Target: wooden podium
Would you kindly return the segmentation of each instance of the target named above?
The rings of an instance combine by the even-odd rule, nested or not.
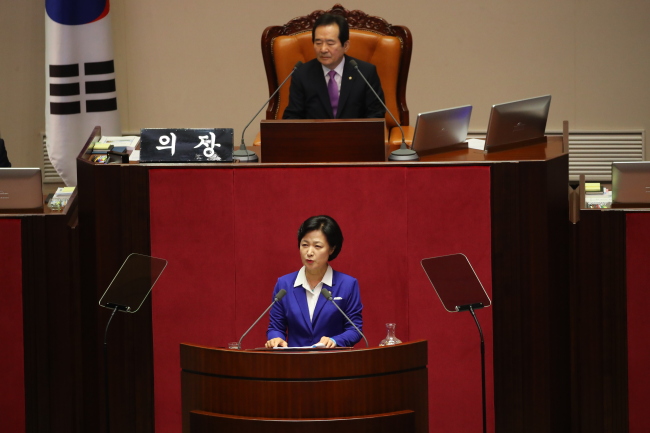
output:
[[[285,351],[277,350],[231,350],[180,344],[183,433],[212,432],[322,432],[334,430],[338,433],[355,432],[428,432],[428,392],[427,341],[418,341],[394,346],[352,350]]]
[[[387,147],[385,140],[386,128],[384,118],[381,119],[327,119],[307,120],[303,119],[295,120],[262,120],[260,126],[261,138],[263,142],[264,154],[261,163],[315,163],[338,162],[385,162]]]

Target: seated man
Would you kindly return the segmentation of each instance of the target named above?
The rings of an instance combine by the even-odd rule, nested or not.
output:
[[[344,17],[331,14],[324,14],[315,21],[312,36],[316,58],[306,63],[296,70],[291,79],[289,103],[283,114],[283,119],[311,119],[384,118],[385,110],[359,74],[350,63],[353,58],[345,55],[350,45],[348,23]],[[359,68],[379,96],[384,100],[384,96],[375,65],[355,59]]]

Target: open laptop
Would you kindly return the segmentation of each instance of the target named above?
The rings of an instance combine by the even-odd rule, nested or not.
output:
[[[42,181],[41,172],[41,168],[0,168],[0,210],[22,210],[42,208],[43,204]]]
[[[471,105],[458,107],[421,113],[417,117],[413,139],[412,148],[419,154],[424,154],[439,151],[443,151],[466,141],[472,109]]]
[[[551,94],[538,97],[505,103],[492,105],[485,144],[485,150],[493,150],[499,147],[544,138],[551,99]]]
[[[643,204],[650,205],[650,161],[636,161],[632,162],[612,162],[612,204]]]

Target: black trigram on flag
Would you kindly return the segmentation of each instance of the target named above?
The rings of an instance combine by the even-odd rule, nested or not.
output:
[[[99,75],[114,74],[114,62],[111,61],[83,63],[84,75],[80,77],[80,64],[54,65],[49,65],[49,73],[50,79],[49,90],[51,99],[50,106],[50,113],[54,115],[62,115],[77,114],[82,113],[81,100],[77,100],[62,102],[52,102],[52,97],[74,97],[64,99],[73,99],[77,96],[81,99],[83,84],[83,94],[88,96],[101,98],[102,94],[110,94],[116,91],[115,79],[97,80],[92,79]],[[103,99],[85,99],[85,112],[104,112],[117,110],[117,101],[115,96]],[[53,78],[58,79],[70,82],[52,83]]]

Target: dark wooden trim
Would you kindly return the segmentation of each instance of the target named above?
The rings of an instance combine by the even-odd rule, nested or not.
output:
[[[77,160],[79,185],[82,264],[81,268],[83,321],[84,325],[83,348],[85,384],[87,396],[84,401],[84,431],[102,431],[105,424],[104,414],[103,345],[105,328],[111,312],[98,306],[98,302],[129,253],[150,254],[149,211],[149,193],[148,168],[144,165],[97,165],[82,159]],[[150,297],[136,314],[118,313],[111,323],[108,335],[111,429],[115,431],[154,432],[153,401],[153,351]]]
[[[190,431],[194,433],[202,433],[226,431],[235,431],[239,433],[257,433],[261,431],[268,433],[301,433],[307,431],[311,433],[329,433],[333,431],[340,433],[376,433],[411,432],[415,431],[415,412],[407,410],[366,416],[333,418],[323,419],[300,419],[248,418],[211,413],[203,411],[191,411],[190,416]]]
[[[568,155],[545,162],[522,162],[510,164],[496,164],[492,166],[492,275],[494,335],[495,426],[498,432],[568,432],[570,428],[570,374],[568,262],[568,199],[566,191]]]
[[[626,274],[626,212],[610,210],[581,210],[580,222],[574,226],[572,232],[574,265],[571,276],[572,288],[571,308],[572,322],[572,379],[573,431],[579,433],[623,433],[629,431],[628,408]]]
[[[77,228],[76,199],[73,195],[65,211],[58,213],[46,212],[34,215],[21,216],[23,293],[23,320],[26,426],[26,432],[57,431],[78,431],[82,410],[83,395],[80,354],[81,349],[79,258],[79,232]]]

